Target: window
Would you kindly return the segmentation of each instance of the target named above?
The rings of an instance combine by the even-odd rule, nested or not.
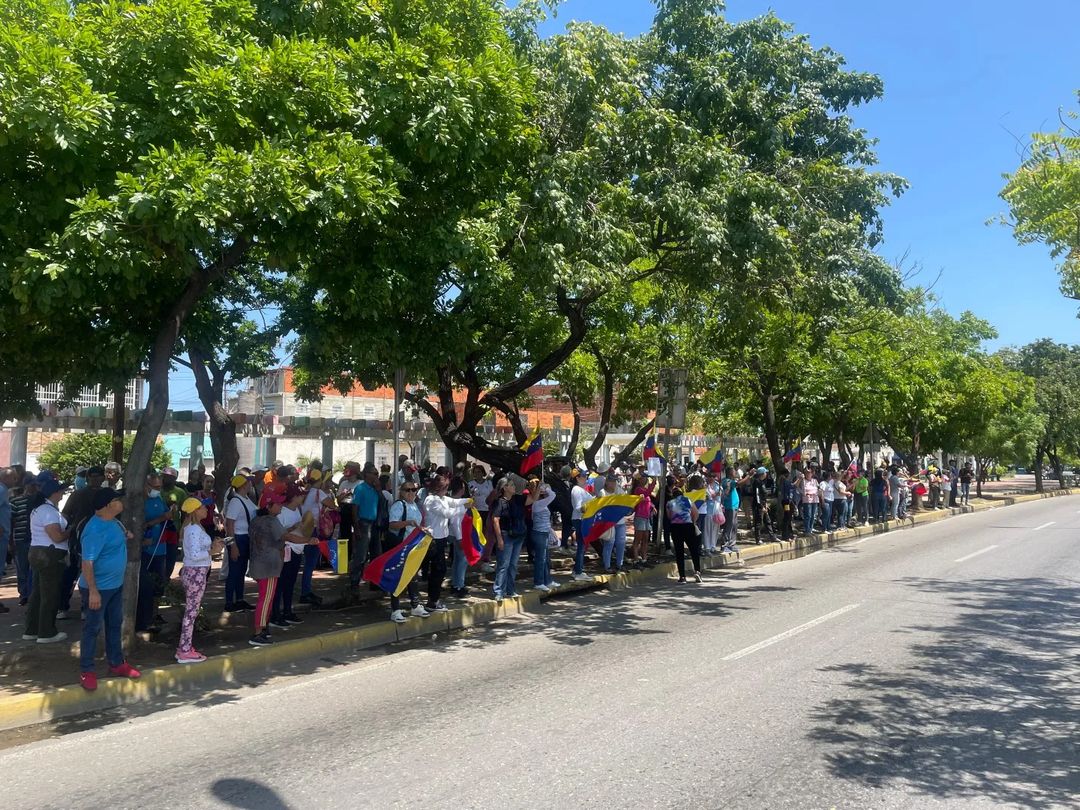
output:
[[[364,418],[375,418],[375,406],[368,405],[364,407]]]
[[[344,413],[344,406],[341,404],[334,404],[331,409],[331,414],[333,418],[339,418],[343,417]]]
[[[302,416],[306,416],[310,415],[310,402],[298,401],[295,404],[295,415]]]

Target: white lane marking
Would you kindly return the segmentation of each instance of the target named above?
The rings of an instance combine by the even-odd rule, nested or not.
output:
[[[796,635],[857,608],[860,604],[851,604],[798,626],[753,645],[723,657],[722,661],[733,661],[751,654],[786,639]]]
[[[1034,528],[1033,531],[1038,531],[1042,529],[1046,528],[1056,523],[1056,521],[1050,521],[1046,523]]]
[[[981,550],[957,559],[953,561],[956,563],[964,562],[980,555],[996,549],[998,545],[992,545]]]

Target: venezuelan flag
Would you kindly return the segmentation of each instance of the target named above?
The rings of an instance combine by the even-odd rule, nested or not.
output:
[[[790,450],[784,455],[782,459],[784,463],[793,462],[802,462],[802,444],[800,444]]]
[[[542,466],[544,458],[543,453],[543,448],[540,428],[538,426],[526,441],[521,445],[519,449],[526,453],[521,465],[519,474],[524,476],[537,467]]]
[[[415,527],[402,543],[376,558],[366,566],[363,572],[363,579],[396,596],[403,592],[416,574],[422,564],[432,540],[422,527]]]
[[[461,549],[469,565],[475,565],[481,559],[487,543],[483,530],[483,521],[479,512],[475,507],[465,512],[462,520],[461,533]]]
[[[651,458],[659,458],[661,461],[666,463],[666,458],[661,451],[656,445],[656,439],[655,434],[648,436],[646,441],[643,453],[643,460],[646,461]]]
[[[582,511],[581,533],[586,545],[597,539],[605,532],[634,512],[641,498],[636,495],[611,495],[593,499],[583,506]]]
[[[701,510],[705,503],[707,498],[707,490],[703,488],[697,490],[684,492],[684,494],[697,509]]]
[[[704,453],[699,460],[702,464],[710,469],[715,473],[721,473],[723,466],[724,456],[721,445],[717,445]]]

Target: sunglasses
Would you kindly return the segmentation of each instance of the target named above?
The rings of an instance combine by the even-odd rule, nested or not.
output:
[[[419,488],[415,487],[406,487],[402,489],[405,492],[417,492]]]

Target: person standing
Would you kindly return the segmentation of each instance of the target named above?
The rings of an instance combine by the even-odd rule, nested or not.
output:
[[[104,480],[104,469],[99,466],[93,466],[86,469],[84,488],[72,492],[67,499],[61,511],[71,529],[69,540],[69,561],[62,580],[58,613],[58,618],[66,618],[70,608],[71,598],[81,573],[81,532],[83,527],[95,513],[93,504],[97,492],[102,488]]]
[[[95,669],[96,645],[100,628],[104,625],[107,661],[110,675],[138,679],[142,674],[126,661],[122,647],[123,585],[127,559],[127,539],[131,536],[117,520],[123,508],[123,492],[99,486],[91,505],[94,510],[82,532],[82,559],[79,586],[86,612],[80,647],[80,683],[85,690],[92,691],[98,687]]]
[[[29,562],[33,572],[34,580],[25,621],[23,640],[35,640],[40,644],[56,643],[67,639],[67,634],[57,629],[56,622],[62,582],[68,559],[69,525],[56,506],[70,486],[43,472],[39,476],[39,493],[30,504],[31,511],[30,518],[31,543],[29,551]]]
[[[181,625],[180,639],[175,656],[177,663],[196,663],[206,660],[206,656],[194,648],[192,643],[195,623],[204,595],[213,554],[220,551],[220,541],[212,539],[201,522],[207,517],[207,508],[200,498],[190,496],[180,505],[183,515],[182,536],[181,540],[184,559],[180,577],[185,593],[185,604]]]
[[[655,480],[648,483],[646,477],[643,473],[637,472],[632,479],[632,494],[639,496],[640,500],[635,508],[634,519],[634,540],[632,550],[635,568],[643,568],[647,565],[648,550],[653,519],[656,509],[653,503],[652,497],[656,484]]]
[[[309,469],[308,474],[309,486],[301,506],[301,516],[310,516],[313,529],[313,537],[317,535],[323,507],[323,502],[327,495],[327,486],[331,480],[319,469]],[[303,557],[303,573],[301,579],[300,603],[319,607],[324,600],[313,591],[313,580],[314,572],[322,558],[318,544],[304,546]]]
[[[768,501],[767,469],[763,467],[757,467],[748,483],[750,493],[752,517],[755,539],[757,545],[765,542],[760,535],[763,528],[769,535],[771,539],[776,540],[775,527],[769,510]]]
[[[791,483],[789,473],[785,470],[782,471],[778,480],[778,493],[780,498],[781,512],[781,539],[787,541],[793,540],[793,518],[795,507],[795,486]]]
[[[254,606],[244,600],[244,585],[250,559],[250,524],[258,510],[256,504],[250,497],[253,485],[250,479],[242,475],[235,475],[231,481],[232,491],[228,494],[224,511],[227,538],[232,538],[226,541],[229,560],[225,589],[225,612],[240,612],[253,610]]]
[[[571,493],[573,513],[572,518],[574,533],[576,539],[575,560],[572,576],[573,581],[591,582],[593,577],[584,572],[586,547],[585,538],[581,535],[582,510],[585,504],[592,500],[594,496],[587,490],[587,476],[585,472],[576,469],[571,473],[574,486]]]
[[[9,468],[1,468],[0,473],[0,577],[5,573],[8,549],[14,551],[11,500],[11,493],[15,476],[14,471]],[[0,603],[0,614],[10,612],[10,608]]]
[[[514,480],[508,475],[502,479],[497,487],[499,498],[492,509],[491,524],[494,530],[497,553],[497,566],[493,590],[497,602],[516,597],[516,579],[518,562],[527,532],[525,517],[524,495],[518,494]],[[579,532],[578,541],[580,546],[585,546]],[[577,529],[580,529],[580,517],[577,522]]]
[[[449,524],[450,534],[450,543],[452,551],[451,572],[451,594],[459,599],[467,596],[469,592],[465,585],[465,579],[468,568],[468,560],[461,548],[462,532],[462,520],[451,520]],[[467,497],[468,487],[463,476],[455,476],[452,480],[450,486],[450,496],[455,499]]]
[[[431,482],[423,504],[425,522],[432,539],[426,555],[427,579],[427,601],[425,608],[430,612],[446,613],[448,609],[441,599],[442,586],[447,570],[447,555],[451,534],[450,523],[460,524],[466,509],[472,506],[474,502],[472,498],[452,498],[447,495],[449,482],[445,475],[437,475]]]
[[[802,506],[803,514],[804,534],[809,537],[814,531],[814,526],[820,499],[819,483],[815,476],[812,468],[808,466],[804,471],[796,486]]]
[[[399,499],[390,505],[388,515],[388,551],[402,543],[413,529],[424,524],[424,514],[417,500],[419,486],[416,482],[406,481],[399,486]],[[412,617],[425,618],[431,614],[420,602],[418,585],[415,576],[409,582],[406,589],[410,602]],[[400,596],[390,593],[391,620],[398,623],[408,621],[401,608]]]
[[[869,510],[868,506],[869,496],[869,481],[865,469],[860,468],[854,481],[853,485],[856,522],[864,526],[868,525],[869,517]]]
[[[283,629],[295,624],[301,624],[302,620],[293,610],[293,600],[296,582],[299,574],[304,553],[308,545],[317,545],[318,541],[314,534],[314,526],[310,517],[306,518],[299,512],[304,496],[303,490],[295,483],[288,483],[285,492],[285,502],[277,516],[285,531],[284,537],[283,562],[278,578],[270,622],[271,626]]]
[[[894,466],[889,469],[889,492],[891,519],[895,522],[899,520],[900,509],[901,505],[901,481],[898,468]]]
[[[604,572],[608,574],[621,571],[623,566],[625,551],[627,527],[625,520],[621,520],[611,528],[612,536],[603,541],[601,559]],[[619,486],[617,474],[613,471],[609,471],[605,477],[601,497],[624,494],[624,490]],[[613,550],[615,554],[615,568],[612,570],[612,554]]]
[[[680,584],[686,582],[685,569],[685,560],[686,548],[689,547],[695,571],[695,581],[701,582],[702,578],[700,538],[695,528],[698,518],[698,511],[691,501],[685,496],[681,487],[677,485],[672,489],[672,500],[665,505],[671,520],[671,528],[676,558],[676,563],[679,576],[678,580]]]
[[[381,497],[378,484],[379,472],[376,466],[370,462],[364,465],[363,474],[364,480],[354,488],[352,497],[354,529],[354,543],[350,567],[350,580],[353,590],[358,589],[363,570],[368,560],[368,555],[371,539],[372,529],[378,517],[378,499]]]
[[[967,506],[970,502],[970,490],[974,475],[970,463],[965,463],[964,467],[959,474],[959,479],[961,491],[961,503]]]
[[[737,549],[737,536],[738,516],[740,505],[740,499],[737,479],[731,466],[725,466],[724,476],[721,480],[721,506],[725,516],[725,520],[723,536],[722,551],[734,553]]]
[[[37,480],[28,474],[22,480],[21,487],[11,499],[13,549],[20,606],[28,605],[32,587],[32,573],[29,561],[29,551],[31,542],[30,523],[30,503],[38,492]]]
[[[277,583],[283,563],[285,529],[278,517],[286,498],[284,490],[268,487],[263,492],[263,506],[249,525],[250,551],[249,574],[258,583],[258,597],[253,617],[253,634],[248,641],[251,646],[267,646],[273,643],[268,628]]]
[[[556,497],[554,490],[546,483],[535,477],[530,482],[527,504],[531,507],[532,519],[530,534],[530,541],[532,548],[534,572],[534,587],[541,592],[548,593],[558,587],[552,578],[548,553],[549,545],[548,541],[552,530],[550,508]]]
[[[819,486],[819,494],[821,501],[822,527],[824,532],[827,534],[832,531],[832,519],[836,496],[835,481],[830,473],[825,472],[822,476]]]
[[[889,486],[882,469],[877,469],[874,473],[874,477],[870,484],[871,512],[871,523],[884,523],[887,519],[887,507]]]
[[[704,488],[706,492],[705,507],[705,513],[698,521],[701,531],[701,537],[704,553],[711,555],[716,552],[720,530],[716,515],[718,510],[722,512],[723,508],[720,497],[720,489],[717,483],[715,475],[711,470],[707,470],[704,479]]]
[[[163,538],[167,522],[175,518],[175,514],[165,503],[161,496],[161,477],[155,473],[150,473],[146,478],[144,486],[145,495],[144,510],[145,517],[136,619],[136,632],[158,632],[163,621],[157,613],[157,602],[164,590],[166,563],[166,548]]]
[[[181,506],[189,494],[186,489],[177,483],[178,471],[171,467],[166,467],[161,472],[161,497],[173,517],[165,522],[162,537],[162,541],[165,547],[164,582],[167,583],[171,578],[179,557],[179,522],[181,518]]]

